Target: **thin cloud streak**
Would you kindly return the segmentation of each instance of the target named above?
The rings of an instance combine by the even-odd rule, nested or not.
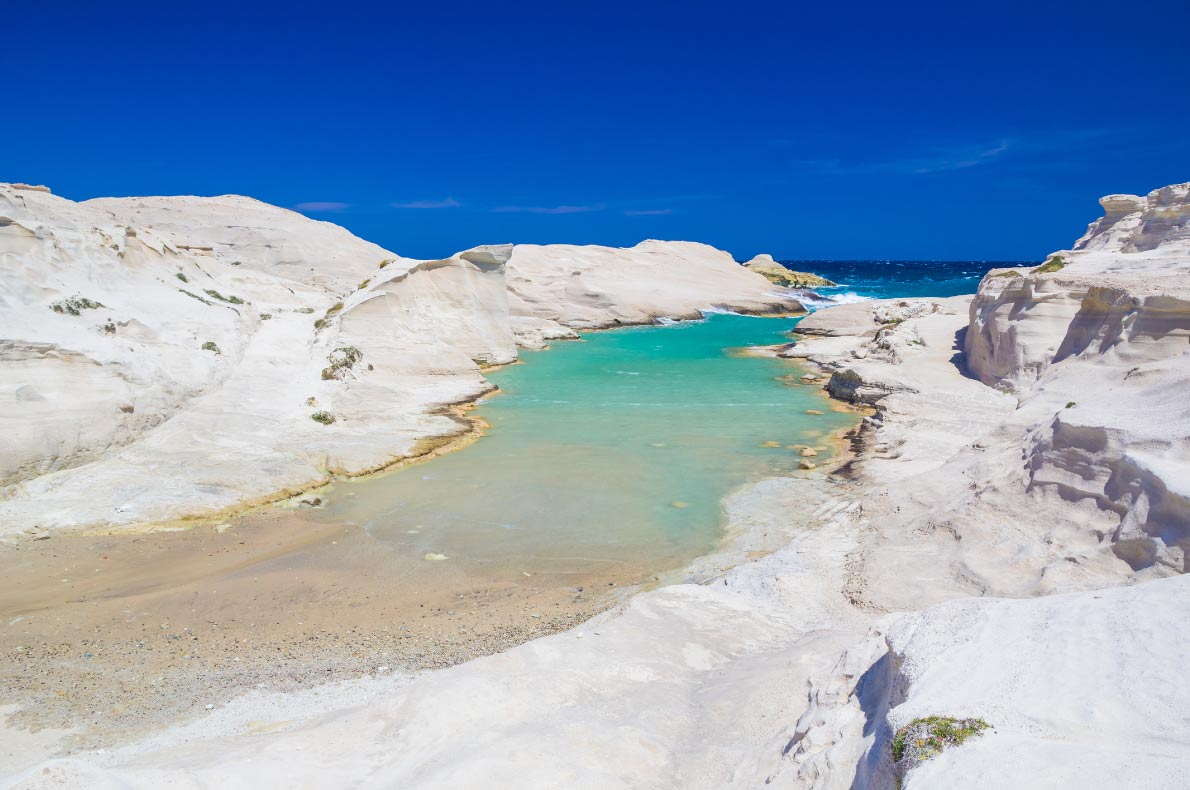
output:
[[[970,169],[1008,160],[1020,164],[1027,163],[1033,167],[1052,167],[1059,163],[1059,156],[1074,150],[1085,150],[1101,144],[1120,134],[1121,129],[1103,128],[1102,129],[1042,131],[1019,137],[1007,137],[988,142],[961,145],[939,146],[916,155],[879,161],[846,163],[837,158],[803,160],[797,164],[804,168],[835,175],[925,175]]]
[[[666,208],[664,209],[628,210],[622,212],[627,216],[654,216],[669,215],[673,214],[673,209]]]
[[[462,206],[461,202],[449,197],[442,200],[425,200],[406,202],[402,202],[390,203],[391,207],[399,209],[436,209],[453,208]]]
[[[324,201],[313,201],[296,204],[294,209],[301,212],[312,212],[321,213],[342,211],[350,207],[350,204],[342,202]]]
[[[559,215],[595,212],[604,210],[605,206],[601,204],[595,205],[563,205],[552,207],[522,206],[498,206],[489,210],[493,213],[523,213],[549,215]]]
[[[966,169],[991,163],[1009,151],[1013,144],[1008,140],[1002,140],[988,144],[940,148],[926,155],[883,161],[852,164],[843,164],[837,159],[803,160],[800,165],[823,172],[841,175],[876,175],[880,174],[921,175]]]

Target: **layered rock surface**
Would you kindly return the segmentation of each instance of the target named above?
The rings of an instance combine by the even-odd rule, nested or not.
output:
[[[240,196],[101,199],[77,203],[21,185],[0,185],[0,395],[10,403],[0,416],[4,452],[0,454],[0,534],[63,526],[117,526],[162,522],[283,497],[342,474],[357,474],[395,462],[469,428],[442,408],[488,391],[481,367],[515,361],[517,339],[532,347],[575,334],[568,328],[648,321],[659,315],[687,316],[720,304],[760,312],[801,307],[786,294],[704,245],[649,242],[634,249],[485,246],[433,262],[402,258],[331,224]],[[565,288],[556,288],[556,261],[566,261]],[[632,270],[631,287],[617,289],[608,284]],[[510,256],[517,258],[511,291],[505,277]]]
[[[994,731],[928,761],[904,776],[904,787],[1180,787],[1190,756],[1183,674],[1187,588],[1177,563],[1185,523],[1178,508],[1155,495],[1184,483],[1185,404],[1170,393],[1190,376],[1181,330],[1133,333],[1140,307],[1106,347],[1096,342],[1059,355],[1067,335],[1081,335],[1084,296],[1015,303],[1013,293],[1072,293],[1109,279],[1131,299],[1179,297],[1190,256],[1182,237],[1185,187],[1145,198],[1112,198],[1080,249],[1058,254],[1065,265],[985,278],[977,298],[895,300],[832,308],[802,322],[803,340],[785,352],[829,370],[833,393],[874,407],[855,443],[859,455],[828,481],[817,473],[763,482],[740,492],[726,504],[733,530],[787,540],[784,548],[702,583],[653,590],[577,629],[454,668],[406,680],[361,680],[353,709],[307,696],[298,714],[282,694],[228,705],[227,712],[114,753],[48,762],[17,779],[16,786],[243,787],[292,784],[425,787],[894,788],[888,745],[894,729],[922,716],[983,716]],[[1127,520],[1155,550],[1146,557],[1124,549]],[[1106,436],[1062,427],[1082,412],[1101,422]],[[285,731],[256,735],[260,719]],[[1154,478],[1133,482],[1142,462]],[[1005,293],[1002,282],[1028,280]],[[1143,273],[1126,275],[1135,260]]]

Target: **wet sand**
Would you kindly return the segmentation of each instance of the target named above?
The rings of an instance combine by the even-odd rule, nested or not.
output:
[[[20,727],[78,728],[69,745],[90,748],[114,745],[141,733],[200,714],[248,689],[286,690],[375,673],[447,666],[568,628],[615,604],[635,585],[652,581],[654,571],[622,563],[581,566],[552,572],[460,560],[433,561],[407,556],[355,527],[322,524],[295,511],[272,510],[252,515],[231,528],[205,526],[182,532],[106,536],[67,534],[0,547],[0,561],[6,571],[0,582],[0,704],[22,706],[7,724]]]

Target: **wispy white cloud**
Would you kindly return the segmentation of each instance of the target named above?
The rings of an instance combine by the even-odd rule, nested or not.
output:
[[[393,208],[404,209],[439,209],[459,207],[463,205],[453,198],[449,197],[442,200],[423,200],[407,202],[398,202],[390,204]]]
[[[911,175],[920,175],[966,169],[992,163],[1011,150],[1014,142],[1005,138],[991,143],[941,147],[922,154],[887,160],[867,162],[845,163],[837,159],[823,159],[803,160],[800,165],[816,170],[843,175],[894,174]]]
[[[939,153],[933,157],[925,159],[913,172],[917,174],[922,174],[965,169],[989,163],[1009,151],[1010,145],[1009,140],[1002,140],[994,144],[982,147],[970,148],[950,149]]]
[[[350,204],[342,202],[324,201],[313,201],[296,204],[294,207],[297,211],[304,212],[316,212],[314,213],[336,212],[344,210],[350,207]]]
[[[809,159],[798,163],[801,167],[826,173],[842,175],[925,175],[964,170],[1002,163],[1033,168],[1061,166],[1064,156],[1074,151],[1086,151],[1110,142],[1124,130],[1119,128],[1096,128],[1092,129],[1040,130],[1017,136],[960,144],[938,145],[889,159],[869,161],[844,161],[837,158]]]
[[[602,203],[593,205],[562,205],[551,207],[525,206],[511,205],[493,207],[490,212],[497,213],[522,213],[555,215],[585,213],[601,211],[606,208]]]
[[[673,209],[667,208],[662,209],[627,210],[623,212],[626,216],[652,216],[669,215],[673,213]]]

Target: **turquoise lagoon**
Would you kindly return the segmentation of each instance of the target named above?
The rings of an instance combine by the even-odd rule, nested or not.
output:
[[[336,485],[317,517],[359,525],[380,540],[415,558],[437,553],[464,562],[528,568],[538,572],[584,573],[621,564],[657,571],[679,567],[718,548],[724,529],[723,500],[734,488],[763,477],[794,474],[800,457],[788,445],[809,443],[828,456],[827,435],[856,422],[853,415],[832,412],[818,388],[788,383],[803,372],[794,363],[776,358],[738,353],[741,348],[782,343],[798,320],[714,314],[701,321],[588,333],[581,341],[557,342],[549,350],[522,353],[523,362],[490,373],[500,392],[481,400],[475,412],[492,426],[483,438],[459,451],[375,477]],[[826,412],[807,416],[807,408]]]

